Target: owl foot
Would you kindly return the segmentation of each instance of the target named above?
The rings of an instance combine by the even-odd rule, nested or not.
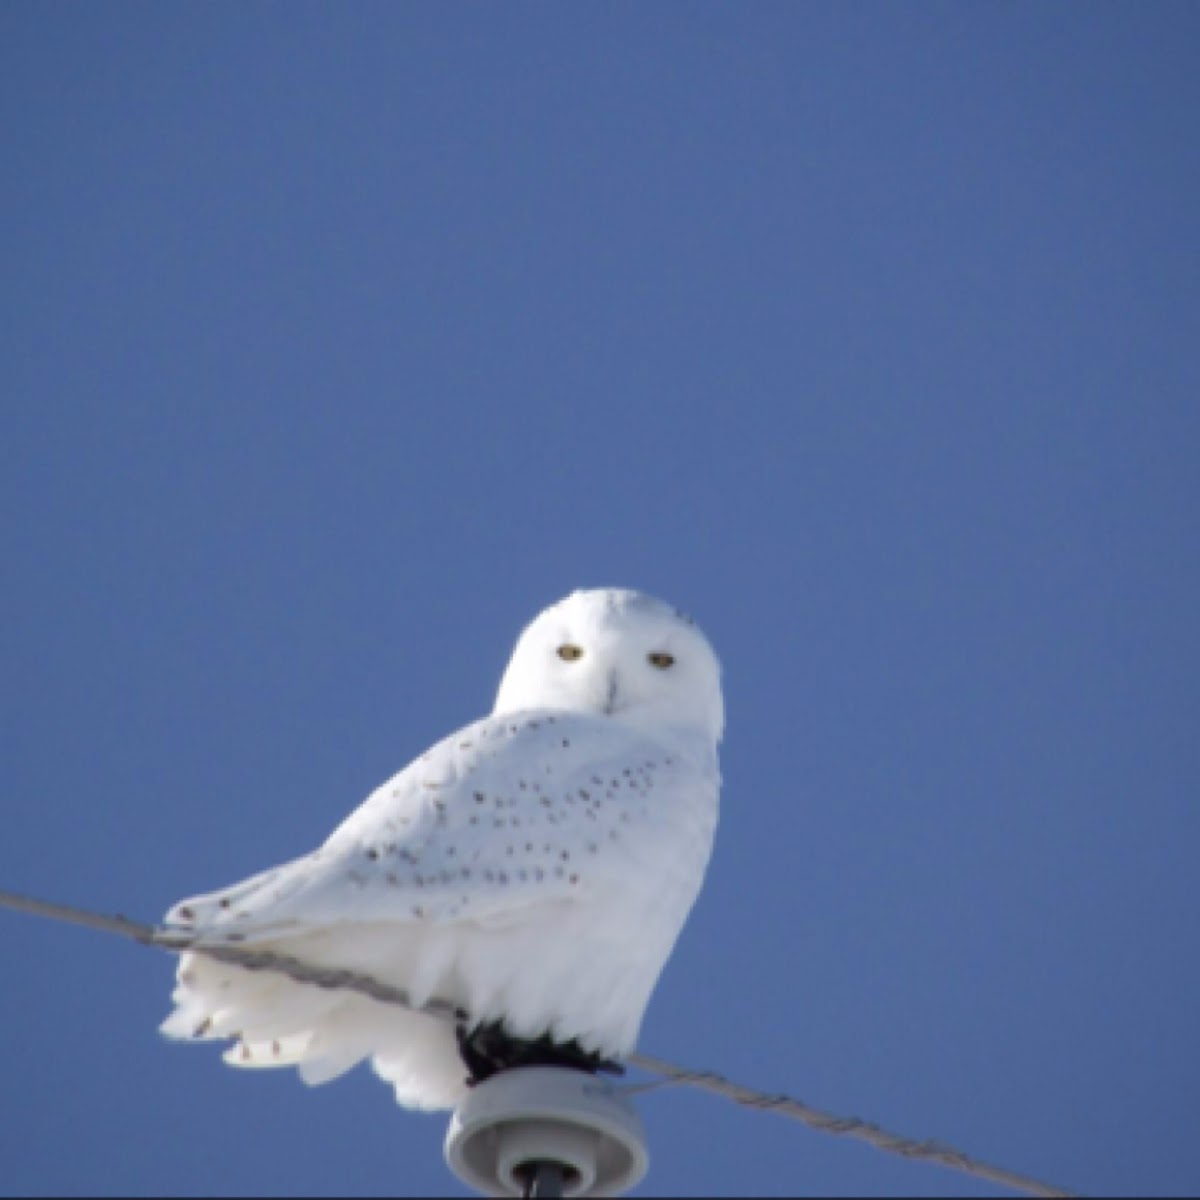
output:
[[[584,1050],[575,1039],[558,1043],[546,1035],[536,1039],[515,1038],[504,1030],[502,1021],[468,1027],[464,1022],[456,1025],[456,1036],[460,1055],[468,1070],[467,1086],[474,1086],[505,1070],[529,1066],[556,1066],[578,1070],[592,1074],[603,1073],[619,1075],[624,1074],[624,1067],[617,1061],[606,1059],[598,1053]]]

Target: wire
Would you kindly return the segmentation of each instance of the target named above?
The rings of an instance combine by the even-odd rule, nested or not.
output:
[[[0,906],[20,911],[123,936],[144,944],[154,944],[158,941],[159,931],[152,927],[135,922],[119,915],[111,917],[71,907],[33,899],[4,891],[0,891]]]
[[[663,1076],[672,1083],[692,1086],[721,1095],[744,1106],[765,1111],[774,1111],[801,1121],[822,1132],[860,1138],[882,1150],[909,1158],[933,1162],[1035,1195],[1046,1197],[1068,1197],[1076,1194],[1008,1170],[992,1166],[974,1159],[962,1152],[933,1141],[919,1141],[888,1132],[878,1126],[855,1117],[840,1117],[821,1111],[787,1095],[764,1093],[733,1083],[715,1072],[682,1069],[662,1060],[635,1053],[627,1061],[641,1069]]]
[[[0,890],[0,906],[117,935],[174,953],[193,952],[254,971],[271,970],[300,982],[325,988],[351,990],[377,1001],[449,1021],[464,1016],[451,1003],[435,999],[422,1006],[413,1005],[404,991],[361,973],[317,967],[288,956],[230,943],[211,944],[184,932],[145,925],[121,916],[110,917],[67,906],[45,902]],[[781,1113],[822,1132],[863,1139],[880,1150],[916,1160],[931,1162],[1039,1197],[1070,1197],[1076,1194],[1018,1173],[983,1163],[953,1148],[933,1141],[919,1141],[892,1133],[855,1117],[840,1117],[821,1111],[787,1095],[764,1093],[732,1082],[715,1072],[689,1070],[647,1055],[633,1054],[628,1060],[631,1065],[662,1077],[667,1084],[690,1086],[718,1094],[748,1108]]]

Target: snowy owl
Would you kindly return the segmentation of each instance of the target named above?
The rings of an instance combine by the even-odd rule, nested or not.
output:
[[[468,1086],[512,1065],[561,1064],[593,1071],[612,1068],[633,1050],[649,997],[697,895],[710,856],[721,784],[716,750],[725,724],[719,663],[695,623],[667,604],[633,590],[577,591],[539,615],[522,633],[501,681],[493,712],[444,739],[378,789],[311,854],[170,909],[166,928],[187,938],[164,1034],[177,1038],[234,1040],[225,1060],[240,1066],[295,1066],[310,1085],[332,1079],[368,1057],[403,1105],[426,1110],[456,1106]],[[203,950],[233,943],[327,969],[358,972],[405,992],[415,1007],[442,1000],[459,1014],[458,1023],[214,959]]]

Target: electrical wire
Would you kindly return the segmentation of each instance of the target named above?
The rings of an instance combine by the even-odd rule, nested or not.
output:
[[[449,1002],[435,999],[419,1007],[411,1003],[405,991],[361,973],[317,967],[285,955],[230,943],[211,944],[187,933],[146,925],[121,916],[109,916],[0,891],[0,906],[113,934],[174,953],[193,952],[252,971],[265,970],[277,972],[299,982],[324,988],[354,991],[379,1002],[419,1012],[437,1019],[455,1020],[463,1015]],[[904,1137],[855,1117],[841,1117],[821,1111],[787,1095],[761,1092],[729,1081],[715,1072],[690,1070],[641,1053],[628,1058],[630,1065],[662,1077],[664,1083],[699,1088],[724,1097],[746,1107],[777,1113],[800,1121],[821,1132],[859,1138],[881,1150],[915,1160],[930,1162],[1040,1197],[1068,1197],[1077,1194],[1006,1169],[989,1165],[941,1143]]]

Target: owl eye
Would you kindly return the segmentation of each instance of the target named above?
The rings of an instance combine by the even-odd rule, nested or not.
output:
[[[557,655],[563,660],[569,662],[575,661],[581,658],[583,654],[582,648],[575,644],[568,643],[559,646],[557,650]]]
[[[649,662],[657,668],[664,670],[672,666],[675,661],[673,656],[664,652],[650,653],[647,657]]]

